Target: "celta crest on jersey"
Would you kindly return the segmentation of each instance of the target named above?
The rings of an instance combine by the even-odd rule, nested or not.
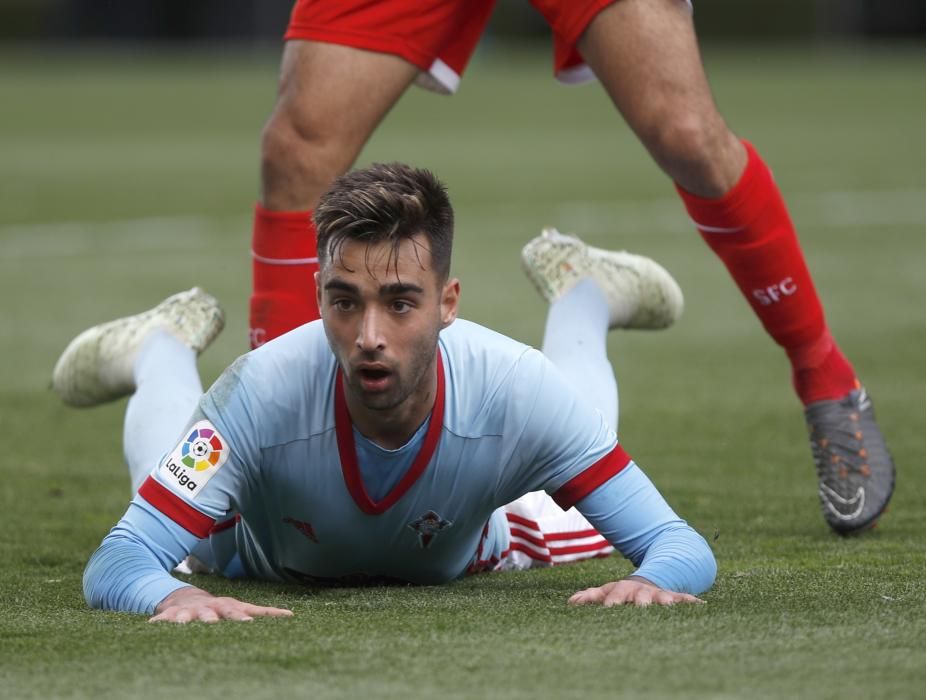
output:
[[[157,474],[159,481],[178,493],[193,499],[225,463],[228,457],[227,443],[209,420],[202,420],[193,425],[188,433],[161,464]]]
[[[450,521],[443,518],[434,511],[428,511],[415,520],[408,524],[408,528],[417,532],[418,536],[418,544],[421,549],[427,549],[437,534],[454,524]]]

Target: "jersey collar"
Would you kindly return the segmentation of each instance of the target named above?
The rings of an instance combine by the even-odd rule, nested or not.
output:
[[[363,483],[359,467],[351,417],[348,410],[343,385],[341,370],[338,366],[335,379],[335,420],[337,443],[343,476],[349,492],[360,509],[368,515],[378,515],[383,513],[400,499],[421,476],[429,464],[438,444],[442,429],[445,404],[445,380],[443,368],[442,354],[438,348],[436,359],[437,384],[435,400],[431,413],[429,426],[420,450],[407,472],[389,493],[381,501],[374,501],[369,495]]]

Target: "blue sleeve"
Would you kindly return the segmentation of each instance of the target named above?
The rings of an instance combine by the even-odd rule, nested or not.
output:
[[[716,576],[716,562],[709,546],[702,536],[677,516],[642,470],[631,462],[626,468],[597,488],[576,504],[577,508],[611,544],[638,568],[634,573],[667,590],[698,594],[710,588]]]
[[[511,466],[502,471],[498,489],[498,502],[505,505],[528,492],[543,490],[552,495],[568,482],[611,454],[617,442],[617,436],[606,424],[600,413],[589,406],[575,393],[552,363],[537,350],[529,350],[521,356],[505,387],[505,409],[502,433],[505,437],[502,463]]]
[[[204,397],[188,423],[185,435],[173,451],[167,452],[149,479],[155,492],[135,496],[125,515],[105,538],[88,563],[84,575],[84,595],[91,607],[151,614],[161,600],[178,588],[188,585],[173,578],[169,572],[191,551],[205,531],[194,534],[184,527],[182,518],[175,522],[178,510],[214,521],[246,501],[251,470],[260,463],[258,432],[254,422],[253,397],[247,381],[241,379],[248,371],[249,357],[243,356],[226,370]],[[194,467],[185,460],[195,435],[197,440],[209,439],[218,459],[209,465],[204,461]]]
[[[101,545],[91,557],[84,571],[83,584],[85,598],[91,607],[100,609],[151,614],[159,603],[173,591],[189,585],[172,577],[169,571],[190,552],[199,539],[160,513],[137,495],[123,517],[104,539]]]

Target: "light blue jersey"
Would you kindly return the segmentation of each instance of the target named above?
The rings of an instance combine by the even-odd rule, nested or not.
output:
[[[615,546],[641,566],[639,573],[664,586],[698,593],[712,584],[714,559],[704,541],[674,514],[622,449],[599,413],[579,400],[542,353],[473,323],[459,320],[441,333],[438,351],[438,389],[432,414],[403,448],[386,451],[360,435],[350,423],[339,372],[320,321],[304,326],[238,359],[203,397],[177,447],[165,456],[139,491],[126,514],[88,564],[84,585],[89,602],[99,607],[151,612],[160,600],[183,584],[167,572],[203,539],[211,538],[211,563],[224,573],[281,581],[387,578],[425,584],[446,582],[464,575],[487,540],[505,546],[504,518],[492,518],[494,511],[531,491],[545,490],[565,509],[575,504]]]

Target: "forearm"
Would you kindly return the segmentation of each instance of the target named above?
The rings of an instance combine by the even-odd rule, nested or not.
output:
[[[149,552],[128,538],[110,535],[92,556],[85,570],[83,579],[84,595],[89,605],[94,608],[148,614],[152,613],[159,602],[175,591],[188,585],[172,577]]]
[[[166,521],[142,501],[135,499],[122,519],[104,539],[100,547],[92,556],[85,570],[83,581],[85,598],[90,606],[101,609],[143,613],[151,613],[160,601],[174,591],[188,585],[172,577],[169,572],[190,550],[199,539],[173,523]]]
[[[634,463],[601,486],[576,506],[602,534],[625,556],[639,568],[633,573],[667,590],[699,594],[711,587],[716,574],[716,561],[706,541],[684,521],[678,517],[647,477]]]
[[[708,543],[695,531],[687,525],[668,529],[660,533],[647,549],[642,562],[633,574],[668,590],[697,594],[704,592],[712,586],[716,575],[716,564]]]

